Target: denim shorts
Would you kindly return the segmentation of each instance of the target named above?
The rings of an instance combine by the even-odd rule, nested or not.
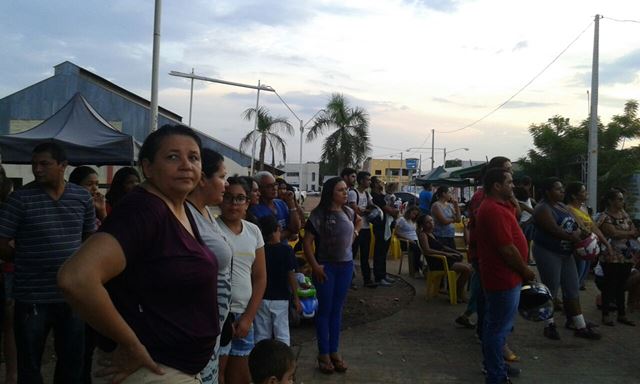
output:
[[[219,351],[219,356],[225,356],[225,355],[241,357],[247,357],[253,349],[255,344],[254,339],[254,328],[252,323],[247,334],[244,338],[233,338],[231,342],[225,347],[221,347]],[[241,314],[234,313],[236,319],[240,318]]]

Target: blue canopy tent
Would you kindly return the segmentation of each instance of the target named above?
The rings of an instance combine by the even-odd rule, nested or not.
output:
[[[462,178],[453,174],[456,172],[448,172],[443,166],[439,166],[433,170],[422,177],[418,177],[415,181],[417,185],[422,185],[428,183],[435,185],[446,185],[456,187],[462,187],[471,185],[471,180],[466,178]]]
[[[64,106],[49,118],[38,125],[26,131],[20,133],[0,136],[0,154],[2,163],[9,164],[30,164],[33,149],[37,144],[48,141],[53,141],[61,145],[66,151],[69,164],[74,165],[130,165],[135,164],[140,145],[133,137],[115,129],[103,118],[97,113],[80,93],[76,93]]]

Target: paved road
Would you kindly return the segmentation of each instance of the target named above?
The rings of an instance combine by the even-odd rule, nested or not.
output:
[[[483,383],[483,377],[480,372],[481,352],[473,331],[456,327],[452,321],[465,309],[463,305],[449,305],[444,296],[430,301],[425,301],[423,281],[412,279],[403,274],[404,279],[416,287],[416,296],[405,307],[389,317],[345,330],[342,334],[341,350],[350,367],[346,374],[325,375],[319,372],[315,361],[317,352],[315,341],[305,342],[296,347],[299,353],[297,383]],[[510,345],[521,358],[521,362],[513,364],[522,369],[521,377],[513,380],[517,383],[527,384],[538,383],[560,384],[587,383],[640,383],[638,360],[640,350],[639,333],[640,327],[634,328],[622,325],[602,329],[603,338],[599,341],[590,341],[574,337],[571,331],[560,327],[561,341],[551,341],[542,336],[542,323],[528,322],[518,317],[514,333],[510,338]],[[588,319],[599,322],[600,315],[595,307],[594,298],[597,290],[591,280],[583,294],[584,311]],[[555,319],[561,326],[564,322],[563,313],[559,313]],[[640,323],[640,316],[636,312],[629,316]],[[394,262],[390,262],[389,271],[398,270]]]

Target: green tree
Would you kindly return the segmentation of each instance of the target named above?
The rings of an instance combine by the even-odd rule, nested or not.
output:
[[[566,181],[581,180],[587,165],[587,152],[589,119],[584,120],[579,126],[572,126],[568,118],[557,115],[542,124],[534,124],[530,126],[529,131],[532,135],[535,148],[530,150],[527,156],[519,161],[523,167],[525,173],[538,180],[551,176],[556,176]],[[640,120],[637,115],[638,111],[638,102],[634,100],[628,100],[625,105],[623,114],[613,116],[610,122],[605,126],[598,120],[598,191],[605,191],[614,186],[625,186],[630,176],[640,169],[640,151],[639,147],[624,148],[624,144],[628,140],[640,137]]]
[[[322,149],[321,160],[329,164],[335,164],[338,175],[342,168],[351,166],[357,168],[365,159],[370,150],[368,125],[369,127],[369,117],[365,110],[359,107],[352,108],[342,94],[333,94],[326,107],[315,120],[307,135],[307,142],[312,141],[325,132],[335,130],[325,139]]]
[[[258,109],[254,108],[249,108],[242,113],[245,120],[252,120],[257,114],[257,128],[248,133],[240,142],[240,150],[252,150],[253,145],[256,140],[260,140],[259,149],[259,170],[263,170],[265,153],[268,145],[272,158],[272,165],[275,165],[275,151],[282,153],[284,161],[286,162],[286,144],[283,138],[278,133],[283,130],[290,135],[294,134],[293,126],[283,117],[273,117],[265,107],[259,107]]]

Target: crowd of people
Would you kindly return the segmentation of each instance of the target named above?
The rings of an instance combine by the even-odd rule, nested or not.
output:
[[[482,183],[465,206],[460,202],[453,187],[424,185],[416,205],[408,205],[395,196],[399,185],[351,168],[324,182],[318,205],[306,215],[287,183],[264,171],[253,176],[228,176],[222,155],[202,147],[199,137],[189,127],[167,125],[149,134],[139,153],[140,174],[130,166],[117,171],[105,196],[100,193],[97,171],[88,166],[76,167],[65,182],[66,152],[52,141],[35,146],[32,153],[33,182],[12,192],[11,184],[0,167],[0,257],[4,260],[3,331],[8,383],[42,383],[41,366],[47,336],[53,331],[56,360],[54,383],[234,383],[292,382],[296,364],[291,347],[289,315],[303,310],[296,292],[302,283],[297,274],[305,264],[317,298],[315,321],[319,370],[324,374],[345,373],[349,366],[339,350],[343,308],[349,289],[360,289],[353,278],[360,272],[364,289],[393,287],[397,278],[387,274],[387,257],[392,236],[398,237],[410,256],[412,277],[423,278],[431,271],[447,269],[456,272],[456,298],[467,307],[454,323],[475,330],[481,342],[486,383],[503,383],[519,372],[506,363],[518,359],[508,346],[523,284],[539,279],[564,310],[565,324],[577,337],[598,340],[597,324],[583,318],[579,292],[592,268],[601,292],[602,326],[613,326],[612,312],[620,325],[635,326],[626,315],[626,304],[638,308],[640,291],[638,231],[625,210],[624,189],[606,191],[601,209],[594,215],[586,209],[587,191],[581,183],[564,184],[557,178],[545,179],[538,187],[538,200],[534,199],[531,178],[514,179],[510,159],[496,156],[486,166]],[[545,318],[542,334],[551,340],[561,339],[552,316]],[[467,253],[456,246],[456,228],[463,227]],[[598,256],[584,250],[589,239],[600,243]],[[302,258],[298,260],[290,242],[294,242]]]

